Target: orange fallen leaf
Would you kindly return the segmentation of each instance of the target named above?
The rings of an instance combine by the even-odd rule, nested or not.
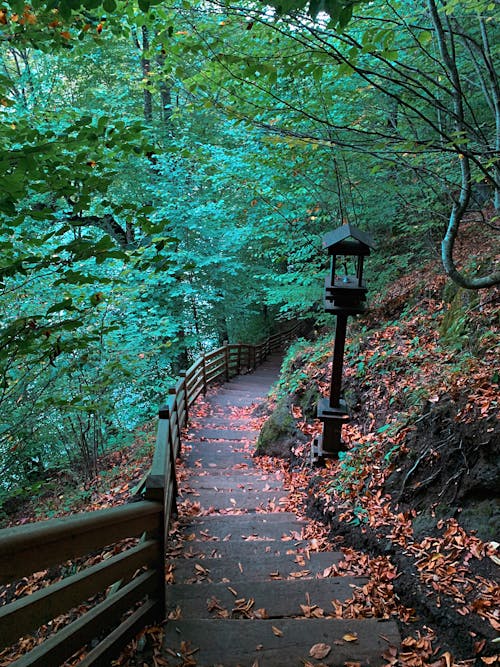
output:
[[[343,635],[342,639],[347,642],[353,642],[358,640],[358,635],[355,633],[345,633],[347,634]]]
[[[453,656],[448,652],[446,652],[441,656],[445,659],[446,667],[452,667],[452,666],[454,663]]]
[[[331,650],[331,646],[327,644],[323,643],[318,643],[313,645],[309,651],[309,655],[314,658],[320,660],[324,658],[329,654]]]
[[[283,636],[283,632],[278,628],[274,626],[272,626],[272,631],[274,635],[278,637],[282,637]]]

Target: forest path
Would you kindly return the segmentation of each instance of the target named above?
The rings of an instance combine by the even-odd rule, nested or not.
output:
[[[167,567],[172,583],[167,589],[167,616],[164,655],[167,665],[209,667],[283,667],[384,665],[382,655],[389,645],[399,645],[400,638],[395,622],[375,619],[351,620],[327,618],[333,612],[332,601],[352,598],[353,588],[367,581],[358,577],[330,577],[330,568],[344,556],[335,552],[312,552],[305,534],[308,522],[281,510],[286,493],[280,468],[264,471],[252,457],[259,431],[252,413],[265,398],[272,384],[278,378],[281,356],[272,356],[252,374],[236,377],[207,399],[203,416],[193,418],[184,449],[185,464],[189,474],[180,486],[180,531],[171,542]]]

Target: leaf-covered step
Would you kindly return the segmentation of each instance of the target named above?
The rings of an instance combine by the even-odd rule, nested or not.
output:
[[[183,619],[208,618],[220,617],[229,618],[249,618],[322,617],[334,612],[333,601],[344,602],[352,597],[354,588],[363,586],[367,582],[367,578],[351,577],[335,577],[322,579],[298,579],[276,580],[271,583],[264,581],[242,581],[233,584],[225,583],[175,584],[167,587],[167,614],[178,608]]]
[[[217,665],[228,667],[301,667],[309,661],[317,665],[319,659],[325,667],[345,667],[346,662],[359,663],[363,667],[380,667],[388,662],[381,657],[390,646],[398,646],[400,638],[396,623],[372,619],[356,620],[330,619],[294,619],[272,620],[212,620],[196,619],[192,620],[172,620],[167,622],[164,643],[164,655],[167,660],[177,657],[186,661],[191,655],[197,667],[213,667]],[[312,659],[312,654],[324,657]]]
[[[194,540],[184,544],[183,552],[186,556],[191,558],[198,557],[205,557],[218,558],[238,562],[246,558],[260,558],[267,555],[294,555],[304,553],[307,546],[307,542],[290,542],[269,538],[265,539],[256,538],[255,540],[243,541],[231,540],[233,541]],[[172,556],[179,555],[175,550]]]
[[[180,500],[187,499],[199,502],[201,507],[205,509],[211,508],[215,511],[219,511],[223,509],[231,510],[238,509],[254,512],[258,510],[266,511],[278,508],[287,500],[284,497],[284,491],[280,490],[270,491],[259,491],[254,489],[246,490],[237,489],[235,490],[210,490],[204,489],[202,493],[197,495],[193,494],[181,495]]]
[[[245,440],[252,440],[256,439],[258,435],[258,431],[253,430],[233,429],[229,428],[225,429],[220,429],[208,427],[196,429],[195,435],[195,439],[202,442],[206,440],[222,440],[227,441],[238,440],[236,441]],[[185,444],[191,444],[188,439]]]
[[[258,471],[235,473],[230,476],[221,473],[220,470],[214,471],[208,469],[207,474],[202,476],[192,477],[185,483],[185,487],[197,490],[219,490],[248,489],[246,490],[257,489],[263,491],[281,490],[284,494],[282,481],[273,474],[262,474]]]
[[[188,534],[194,534],[194,539],[214,539],[234,542],[241,541],[251,541],[255,539],[275,539],[302,540],[302,528],[307,524],[298,520],[295,514],[287,512],[279,512],[275,513],[252,514],[236,516],[221,516],[217,515],[193,518],[183,531]]]
[[[208,469],[212,467],[224,468],[228,475],[233,468],[236,472],[244,466],[247,468],[253,468],[255,466],[251,453],[238,452],[232,451],[232,447],[236,447],[234,443],[190,443],[191,449],[185,448],[184,459],[187,468],[196,468],[200,467]]]
[[[308,554],[283,554],[279,556],[263,553],[256,559],[253,554],[242,555],[240,559],[204,558],[177,558],[167,563],[172,569],[173,576],[176,583],[199,583],[209,581],[215,583],[224,581],[227,583],[255,581],[272,581],[289,578],[306,579],[331,575],[332,565],[337,565],[344,557],[341,552],[320,552]]]

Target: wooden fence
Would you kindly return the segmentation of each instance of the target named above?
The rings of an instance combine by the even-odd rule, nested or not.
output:
[[[112,658],[143,626],[164,619],[165,603],[165,545],[177,493],[175,462],[181,451],[181,434],[188,421],[189,409],[211,383],[230,380],[233,376],[253,370],[297,332],[298,324],[282,333],[273,335],[260,345],[229,344],[199,357],[170,390],[166,404],[160,408],[156,445],[151,469],[142,487],[143,500],[118,507],[79,514],[69,518],[54,519],[0,530],[0,585],[16,582],[22,587],[22,578],[55,567],[62,579],[0,607],[0,650],[15,645],[22,637],[35,636],[43,625],[55,630],[48,638],[10,664],[16,667],[61,665],[85,646],[93,646],[79,664],[85,667],[95,665],[109,666]],[[64,615],[69,612],[78,619],[65,624]]]

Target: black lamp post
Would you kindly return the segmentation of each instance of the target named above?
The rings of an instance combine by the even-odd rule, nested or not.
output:
[[[348,315],[362,314],[366,308],[366,294],[367,290],[363,276],[363,265],[364,257],[368,256],[375,244],[369,235],[348,224],[346,224],[326,234],[323,240],[323,246],[331,257],[331,273],[325,279],[325,311],[337,316],[331,383],[329,398],[325,398],[320,401],[317,408],[317,416],[323,423],[323,434],[313,442],[312,461],[321,460],[326,457],[336,459],[341,448],[341,433],[342,425],[350,420],[346,404],[341,398],[342,373]],[[344,275],[337,275],[340,268]],[[354,270],[349,269],[353,262]]]

